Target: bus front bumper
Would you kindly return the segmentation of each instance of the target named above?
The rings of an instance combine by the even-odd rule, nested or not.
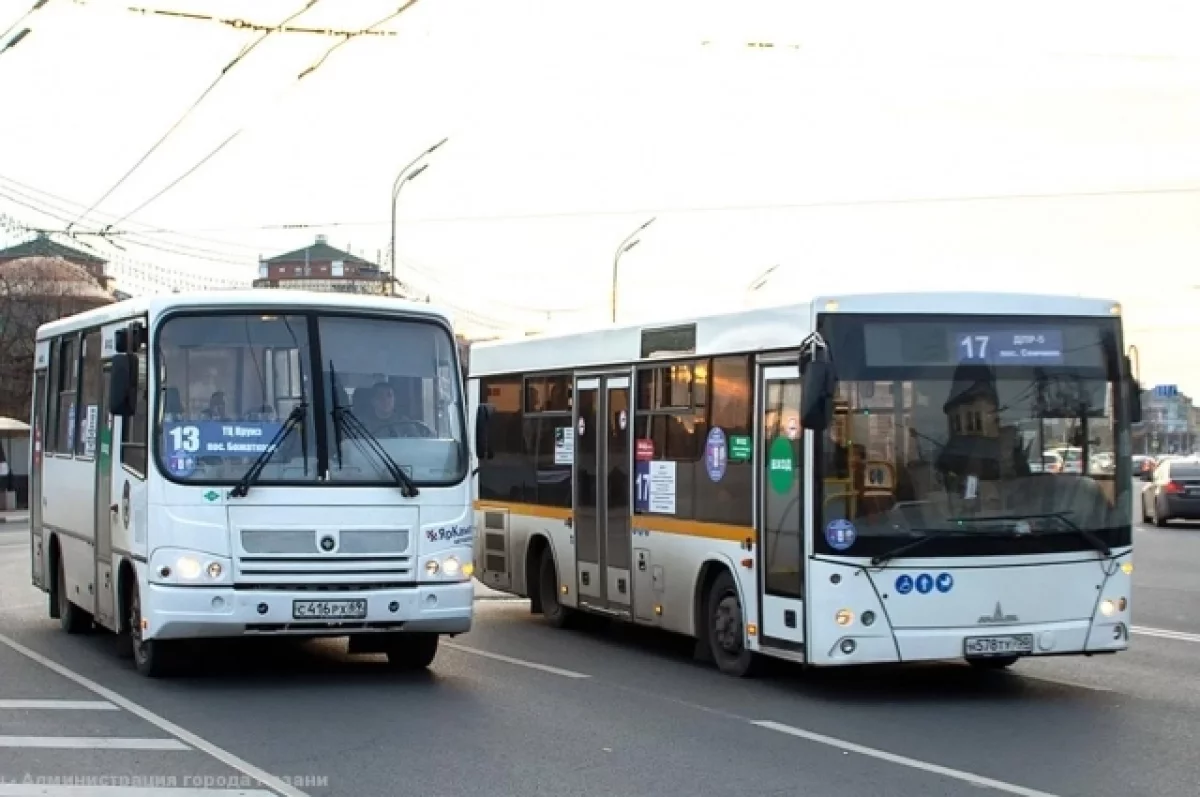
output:
[[[307,591],[237,590],[231,587],[192,587],[149,584],[143,601],[144,639],[178,639],[275,635],[280,636],[343,636],[362,633],[397,632],[465,633],[470,630],[473,614],[474,585],[469,581],[440,584],[423,584],[401,589],[349,591]],[[331,616],[330,612],[343,610],[352,602],[366,602],[365,617],[342,618]]]

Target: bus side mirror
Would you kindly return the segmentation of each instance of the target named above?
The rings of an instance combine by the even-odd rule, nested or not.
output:
[[[801,381],[801,427],[818,431],[827,429],[832,420],[836,387],[836,379],[832,364],[826,361],[814,359],[804,366]]]
[[[1143,418],[1142,395],[1142,390],[1140,384],[1137,379],[1130,377],[1128,381],[1130,422],[1134,424],[1141,423]]]
[[[111,361],[109,377],[109,411],[114,417],[129,417],[135,414],[137,407],[138,360],[134,354],[122,353],[114,356]]]
[[[490,445],[490,432],[491,408],[489,404],[480,404],[477,408],[475,423],[475,447],[476,455],[479,460],[491,459],[493,455]]]

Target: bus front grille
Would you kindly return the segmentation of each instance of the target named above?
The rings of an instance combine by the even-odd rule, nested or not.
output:
[[[324,587],[353,587],[360,588],[382,583],[410,582],[414,579],[413,558],[409,556],[353,556],[339,555],[317,556],[253,556],[245,555],[238,558],[236,565],[236,581],[241,584],[252,584],[266,588],[309,582]]]

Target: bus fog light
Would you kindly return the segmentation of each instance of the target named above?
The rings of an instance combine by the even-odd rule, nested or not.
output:
[[[439,563],[435,560],[428,560],[425,565],[425,569],[428,575],[436,575],[440,569]]]
[[[1102,601],[1100,608],[1103,615],[1110,616],[1116,611],[1116,607],[1113,601],[1108,599]]]
[[[207,568],[207,571],[210,578],[214,579],[219,579],[223,572],[223,568],[219,562],[210,562]]]
[[[259,615],[266,615],[268,612],[268,605],[265,603],[259,603],[256,609]]]
[[[194,558],[186,556],[179,558],[176,563],[176,568],[181,578],[188,580],[192,580],[200,576],[202,570],[200,562]]]
[[[218,596],[212,599],[211,603],[213,610],[219,610],[223,609],[224,605],[224,601],[222,597]]]
[[[854,616],[853,612],[848,609],[840,609],[835,615],[835,622],[840,626],[848,626],[853,623]]]
[[[853,654],[856,649],[856,644],[854,640],[850,639],[843,639],[840,644],[839,647],[842,653],[848,655]]]
[[[388,605],[388,609],[390,613],[396,613],[399,609],[399,603],[396,601],[391,601]]]
[[[1118,623],[1113,630],[1113,637],[1114,641],[1120,641],[1125,638],[1126,630],[1123,623]]]
[[[452,556],[443,561],[442,567],[444,574],[452,577],[458,574],[460,567],[458,559]]]
[[[864,612],[861,617],[861,621],[864,626],[870,626],[874,623],[875,619],[875,613],[869,610]]]

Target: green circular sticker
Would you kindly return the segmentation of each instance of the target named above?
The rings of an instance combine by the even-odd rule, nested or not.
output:
[[[768,477],[771,488],[779,493],[787,493],[791,488],[793,481],[796,464],[791,441],[781,436],[774,439],[769,448],[767,465]]]

